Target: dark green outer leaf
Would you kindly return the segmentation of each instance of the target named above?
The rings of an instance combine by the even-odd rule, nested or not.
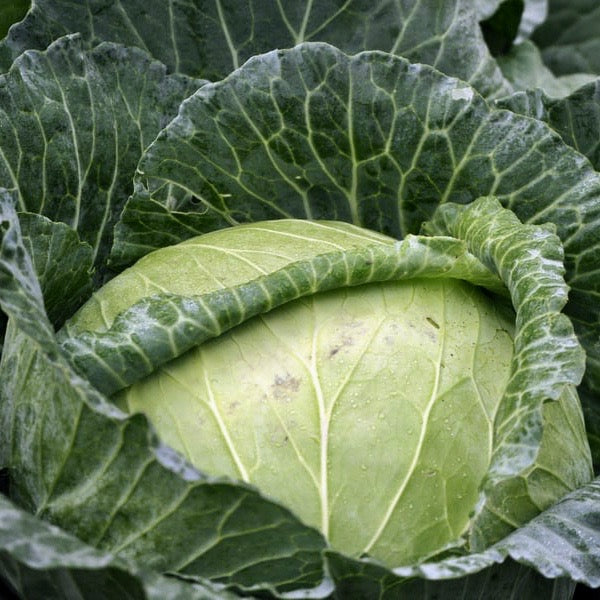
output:
[[[468,203],[480,196],[494,194],[524,222],[553,222],[565,246],[566,279],[572,290],[566,311],[571,317],[589,355],[586,385],[600,391],[600,309],[598,280],[595,271],[600,253],[600,176],[583,156],[563,143],[555,132],[543,123],[503,110],[491,109],[472,89],[425,66],[415,65],[383,53],[369,52],[350,57],[325,44],[305,44],[288,51],[274,52],[253,59],[221,83],[207,85],[184,103],[179,114],[150,147],[140,162],[135,192],[117,225],[113,255],[116,262],[130,263],[148,251],[203,232],[241,222],[286,217],[345,220],[397,237],[417,231],[439,204],[448,201]]]
[[[369,52],[350,57],[325,44],[303,44],[290,51],[273,52],[254,58],[222,82],[205,86],[183,105],[179,115],[159,136],[140,161],[136,192],[119,223],[113,256],[118,261],[131,262],[147,251],[208,230],[240,222],[282,217],[329,218],[349,221],[399,237],[417,230],[442,200],[467,201],[493,192],[505,201],[521,201],[521,212],[534,213],[571,188],[583,165],[581,157],[563,152],[548,128],[505,112],[491,111],[479,95],[463,84],[422,65],[415,65],[383,53]],[[560,157],[561,181],[555,171],[555,153]],[[546,187],[557,191],[549,198]],[[156,230],[167,232],[162,238]]]
[[[509,559],[499,565],[492,565],[470,576],[456,579],[433,580],[425,578],[410,578],[400,577],[378,565],[365,561],[352,561],[340,555],[332,553],[327,555],[328,567],[336,586],[335,598],[341,600],[348,598],[391,600],[447,600],[479,598],[488,600],[525,599],[542,598],[550,600],[572,600],[575,583],[568,579],[547,580],[533,569],[514,562]]]
[[[555,74],[561,75],[584,72],[600,74],[600,6],[596,0],[549,0],[549,7],[548,18],[535,32],[532,38],[542,49],[545,62]]]
[[[88,384],[75,374],[60,351],[45,313],[33,266],[21,239],[16,215],[6,194],[1,199],[0,306],[10,317],[5,348],[0,365],[0,397],[2,402],[0,450],[0,464],[10,466],[11,492],[16,502],[36,513],[37,517],[56,524],[99,549],[118,552],[125,559],[143,558],[145,567],[161,571],[172,569],[247,587],[267,581],[281,589],[312,586],[321,582],[323,537],[303,525],[285,509],[261,497],[253,488],[222,480],[207,479],[184,462],[169,449],[161,445],[142,415],[127,418]]]
[[[151,572],[142,570],[138,566],[86,545],[79,540],[14,506],[4,496],[0,495],[0,573],[23,598],[42,598],[49,600],[80,598],[87,600],[104,600],[108,598],[124,600],[208,600],[220,598],[224,600],[235,597],[222,590],[217,590],[208,582],[198,582],[194,585],[163,577]]]
[[[91,244],[96,264],[103,264],[112,239],[112,227],[132,189],[131,179],[143,150],[176,112],[180,102],[200,85],[201,81],[166,75],[164,66],[152,60],[140,50],[105,43],[90,52],[83,51],[81,40],[72,36],[56,41],[46,52],[29,52],[20,57],[7,74],[0,76],[0,185],[16,192],[19,210],[41,214],[55,221],[62,221],[77,231],[81,239]]]
[[[59,328],[67,317],[71,315],[90,294],[92,286],[91,276],[92,264],[92,251],[90,246],[80,242],[75,232],[66,225],[52,222],[38,215],[30,214],[22,214],[20,219],[22,236],[29,254],[33,261],[33,266],[40,282],[45,307],[54,328]],[[6,324],[6,315],[0,309],[0,356],[1,356]],[[7,192],[0,192],[4,198],[11,195]],[[11,198],[10,203],[16,203],[16,198]]]
[[[92,249],[88,244],[80,242],[76,232],[63,223],[55,223],[39,215],[28,213],[21,213],[19,217],[23,241],[32,260],[43,293],[45,308],[51,322],[57,330],[89,296],[92,290],[92,281],[91,277],[93,260]]]
[[[191,0],[184,2],[173,0],[105,0],[100,7],[92,0],[74,3],[68,0],[37,0],[28,16],[0,46],[0,64],[6,69],[19,54],[29,48],[43,49],[53,40],[67,33],[81,32],[85,40],[93,44],[106,40],[142,48],[167,65],[171,71],[214,80],[221,79],[252,56],[277,48],[291,47],[305,41],[326,41],[350,53],[370,49],[389,51],[415,61],[434,65],[441,70],[470,82],[486,96],[505,95],[510,90],[485,45],[470,0],[438,0],[408,3],[401,0],[297,0],[292,3],[278,0]]]
[[[16,326],[32,337],[53,357],[59,353],[54,340],[54,333],[45,313],[42,294],[32,261],[22,242],[19,222],[14,208],[15,196],[0,188],[0,308],[6,314],[13,317]]]
[[[533,90],[518,92],[508,97],[497,101],[496,105],[502,108],[546,122],[553,129],[558,132],[566,143],[589,158],[596,170],[600,170],[600,79],[578,89],[566,97],[561,99],[551,98],[541,90]]]
[[[556,77],[543,63],[541,54],[538,48],[530,41],[526,41],[518,45],[513,46],[509,52],[497,59],[500,66],[506,78],[512,83],[515,90],[532,90],[540,87],[545,93],[553,98],[563,98],[569,95],[582,86],[597,79],[596,75],[582,73],[575,75]]]

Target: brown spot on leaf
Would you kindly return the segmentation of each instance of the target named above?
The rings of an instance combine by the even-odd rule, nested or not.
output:
[[[353,346],[355,343],[354,339],[351,335],[343,335],[341,341],[329,351],[328,358],[332,358],[342,350],[342,349]]]
[[[275,375],[274,382],[271,386],[272,393],[274,398],[280,400],[290,400],[290,395],[299,390],[301,382],[299,378],[295,377],[288,373],[281,375]]]

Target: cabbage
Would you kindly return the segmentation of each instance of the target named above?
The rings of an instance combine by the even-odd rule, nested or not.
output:
[[[262,493],[286,505],[309,526],[319,528],[333,548],[354,556],[369,554],[391,567],[418,562],[467,543],[477,520],[478,496],[494,453],[494,420],[511,374],[515,317],[500,298],[489,297],[470,283],[438,274],[430,280],[426,268],[414,278],[360,285],[302,297],[252,319],[172,360],[119,394],[117,403],[130,413],[146,413],[163,441],[183,454],[190,463],[211,476],[226,476],[256,485]],[[141,299],[162,293],[194,296],[233,287],[297,261],[324,253],[378,245],[394,247],[394,240],[346,224],[278,220],[221,230],[151,253],[103,287],[67,324],[68,330],[109,330],[116,316]],[[544,406],[541,446],[535,461],[519,475],[530,496],[525,502],[511,490],[502,499],[502,519],[516,528],[592,477],[580,405],[573,387],[569,385],[554,404]],[[500,540],[499,534],[489,536],[488,543]]]
[[[574,592],[600,586],[600,302],[600,143],[600,13],[590,0],[446,0],[403,2],[396,0],[243,0],[20,0],[0,6],[0,11],[0,186],[0,596],[31,598],[343,598],[572,597]]]

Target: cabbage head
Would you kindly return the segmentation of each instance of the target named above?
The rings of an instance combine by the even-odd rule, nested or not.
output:
[[[356,557],[369,555],[391,567],[418,563],[447,553],[480,550],[492,544],[592,478],[591,463],[579,401],[573,383],[564,383],[565,368],[558,366],[563,382],[550,391],[546,372],[559,364],[560,357],[550,355],[549,337],[571,335],[569,322],[557,313],[547,314],[549,273],[561,269],[538,246],[555,236],[541,228],[525,228],[489,198],[468,210],[481,212],[477,227],[493,218],[518,232],[519,254],[504,282],[501,268],[489,268],[454,237],[409,236],[401,242],[345,223],[286,220],[258,222],[215,231],[151,253],[100,289],[65,326],[65,343],[81,359],[74,340],[90,335],[109,336],[125,322],[134,341],[161,320],[161,340],[176,356],[144,368],[110,387],[106,376],[97,379],[125,412],[146,414],[161,439],[206,475],[241,480],[292,511],[305,523],[320,530],[334,550]],[[204,339],[181,348],[174,327],[181,326],[185,338],[186,311],[203,313]],[[534,286],[525,290],[517,270],[526,265]],[[533,443],[533,448],[515,453],[515,447]],[[515,401],[516,382],[521,404],[507,408]]]

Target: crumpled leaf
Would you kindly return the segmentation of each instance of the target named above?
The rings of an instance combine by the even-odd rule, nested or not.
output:
[[[254,316],[265,313],[297,298],[337,288],[375,282],[408,279],[416,277],[461,279],[504,293],[502,282],[481,265],[477,258],[467,252],[464,242],[447,237],[431,238],[411,235],[396,244],[369,245],[359,249],[332,251],[301,260],[292,260],[280,268],[246,282],[196,296],[188,296],[162,293],[144,297],[120,314],[106,331],[86,331],[68,323],[59,336],[62,348],[82,375],[105,394],[111,395],[148,375],[162,365],[192,348],[220,335]],[[108,309],[103,315],[107,320],[110,316]]]
[[[494,449],[469,542],[472,550],[481,550],[536,514],[535,480],[540,474],[526,471],[536,461],[538,470],[552,474],[556,448],[546,448],[541,438],[544,428],[543,409],[545,401],[562,399],[565,403],[583,376],[585,356],[574,335],[572,324],[561,311],[567,300],[567,288],[563,279],[562,247],[552,228],[521,225],[513,213],[502,209],[498,203],[483,199],[466,206],[446,204],[440,207],[426,229],[436,233],[449,234],[466,241],[468,249],[507,284],[516,313],[514,346],[515,354],[511,367],[511,375],[494,420]],[[588,448],[575,443],[564,449],[563,454],[582,458],[577,484],[588,480],[592,475]],[[574,410],[566,422],[566,426],[577,427],[585,437],[582,420]],[[531,498],[533,506],[528,509],[526,498]],[[519,498],[518,502],[510,503],[506,498]]]

